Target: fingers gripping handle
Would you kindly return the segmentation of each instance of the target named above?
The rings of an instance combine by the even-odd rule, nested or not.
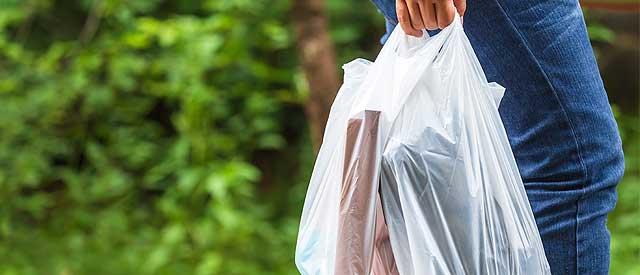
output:
[[[463,31],[462,24],[462,20],[459,14],[456,13],[453,22],[438,33],[432,36],[431,36],[423,29],[423,36],[419,38],[413,37],[406,34],[398,24],[383,47],[382,52],[386,52],[393,53],[402,57],[408,58],[425,53],[424,48],[435,48],[440,49],[449,38],[453,32]]]

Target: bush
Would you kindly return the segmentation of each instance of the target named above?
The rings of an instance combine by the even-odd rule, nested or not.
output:
[[[637,261],[640,257],[640,120],[637,116],[627,115],[616,112],[617,120],[619,124],[625,153],[625,174],[623,179],[618,187],[618,202],[616,208],[613,213],[609,215],[609,219],[608,226],[611,232],[612,239],[611,244],[612,253],[611,274],[640,274],[640,262]]]
[[[57,1],[3,2],[0,12],[0,92],[3,106],[0,110],[0,196],[3,203],[1,217],[0,271],[5,274],[221,274],[284,274],[293,272],[292,255],[295,225],[272,222],[273,210],[261,203],[256,190],[261,173],[250,161],[254,151],[284,148],[285,142],[282,131],[283,105],[297,97],[292,85],[295,68],[295,56],[288,29],[281,21],[287,6],[286,1],[113,1]]]

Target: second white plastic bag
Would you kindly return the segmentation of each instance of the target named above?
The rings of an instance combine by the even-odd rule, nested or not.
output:
[[[488,83],[457,17],[452,24],[433,37],[412,38],[396,27],[374,63],[360,59],[345,65],[345,81],[333,104],[320,151],[314,167],[303,209],[296,250],[296,265],[303,274],[550,274],[540,238],[506,134],[498,113],[498,104],[505,89],[494,83]]]

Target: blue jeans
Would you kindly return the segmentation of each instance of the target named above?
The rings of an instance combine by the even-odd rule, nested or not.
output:
[[[494,81],[507,88],[499,109],[525,186],[543,242],[546,254],[553,274],[607,274],[609,269],[610,236],[606,226],[607,214],[614,208],[617,197],[615,188],[623,173],[624,163],[620,138],[587,34],[584,19],[578,0],[468,0],[463,22],[465,30],[489,81]],[[394,0],[373,0],[386,18],[388,33],[397,23]]]

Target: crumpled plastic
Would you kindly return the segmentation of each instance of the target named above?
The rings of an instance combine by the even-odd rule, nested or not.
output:
[[[344,65],[345,79],[333,103],[320,150],[316,160],[305,200],[296,247],[296,264],[301,274],[550,274],[539,233],[503,126],[498,113],[498,105],[505,90],[499,84],[488,82],[457,17],[451,25],[432,37],[425,33],[421,38],[409,37],[397,26],[374,62],[358,59]]]

